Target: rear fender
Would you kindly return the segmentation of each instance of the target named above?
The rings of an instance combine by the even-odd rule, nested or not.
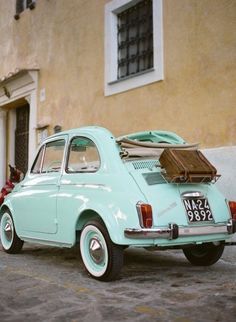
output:
[[[113,243],[117,244],[126,245],[128,241],[127,240],[124,235],[124,230],[127,226],[130,226],[130,213],[124,210],[119,207],[113,207],[113,209],[106,207],[97,206],[95,207],[91,207],[80,212],[75,227],[77,231],[82,229],[85,224],[89,221],[96,219],[102,220],[104,224],[107,229],[111,239]],[[136,227],[138,223],[138,216],[135,212],[134,220],[135,222]],[[132,213],[134,210],[132,208]],[[129,224],[126,223],[129,222]]]

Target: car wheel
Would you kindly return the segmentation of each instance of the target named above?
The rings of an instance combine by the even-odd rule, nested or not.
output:
[[[12,253],[12,254],[20,252],[23,246],[23,242],[17,235],[15,231],[15,229],[12,217],[10,213],[10,212],[7,211],[3,213],[0,224],[0,233],[2,246],[4,251],[8,253]]]
[[[87,223],[84,227],[81,233],[80,240],[80,249],[83,262],[86,269],[90,275],[94,278],[98,280],[105,281],[109,281],[117,279],[123,265],[123,247],[119,245],[114,244],[111,240],[107,230],[105,226],[99,221],[95,220]]]
[[[190,248],[183,249],[184,254],[191,264],[198,266],[208,266],[212,265],[218,261],[221,257],[223,253],[224,249],[224,245],[222,244],[216,246],[216,245],[209,243],[208,244],[204,244],[195,246]]]

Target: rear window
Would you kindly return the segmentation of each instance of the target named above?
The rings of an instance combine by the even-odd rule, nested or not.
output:
[[[92,172],[96,172],[100,167],[100,158],[98,150],[94,142],[91,140],[87,138],[83,137],[76,137],[74,138],[73,138],[70,144],[67,164],[66,169],[67,173]]]

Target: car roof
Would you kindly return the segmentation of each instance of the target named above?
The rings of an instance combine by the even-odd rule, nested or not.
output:
[[[123,138],[127,138],[133,140],[144,141],[156,143],[166,141],[173,144],[182,144],[187,143],[182,138],[173,132],[167,131],[162,131],[155,130],[151,131],[148,131],[136,132],[125,135],[120,136],[115,139],[119,141],[123,139]],[[86,126],[78,128],[69,129],[61,132],[56,133],[48,137],[47,138],[46,140],[53,138],[57,138],[57,137],[65,135],[88,135],[97,136],[95,135],[106,137],[108,136],[114,138],[112,133],[107,129],[103,127],[94,125],[92,126]]]
[[[80,135],[87,134],[94,135],[95,133],[105,135],[113,136],[111,132],[105,128],[104,127],[96,126],[87,126],[83,127],[70,129],[56,133],[46,138],[48,139],[64,135],[71,135],[82,134]]]

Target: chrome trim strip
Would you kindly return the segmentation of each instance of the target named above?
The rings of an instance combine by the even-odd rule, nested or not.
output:
[[[151,239],[160,238],[165,238],[169,239],[171,230],[169,229],[171,228],[161,229],[138,229],[128,228],[124,230],[125,237],[130,238],[147,238]]]
[[[182,198],[186,199],[187,198],[203,198],[205,197],[203,193],[199,191],[187,191],[182,193],[181,194]]]
[[[56,246],[70,248],[74,245],[73,244],[65,242],[61,241],[63,242],[52,240],[43,239],[31,237],[21,235],[20,238],[26,242],[35,243],[46,245]]]
[[[209,226],[198,227],[200,226],[194,227],[179,227],[179,236],[194,236],[203,235],[214,234],[227,233],[228,235],[227,225],[217,225],[219,226],[207,225]]]
[[[227,234],[227,235],[231,233],[231,230],[228,228],[232,225],[230,221],[226,224],[221,224],[216,226],[212,225],[204,226],[195,226],[191,227],[187,226],[183,227],[178,227],[178,237],[201,236],[205,235],[222,234]],[[170,224],[170,226],[165,228],[149,229],[136,229],[128,228],[124,230],[124,233],[125,237],[135,239],[142,238],[149,239],[164,238],[169,239],[173,239],[173,224]]]

